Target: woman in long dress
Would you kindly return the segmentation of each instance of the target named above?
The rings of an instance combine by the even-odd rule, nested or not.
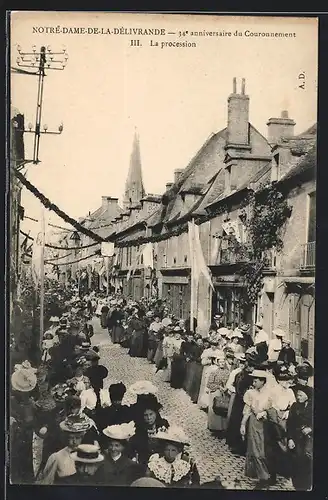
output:
[[[174,350],[172,359],[171,370],[171,379],[170,381],[171,387],[177,389],[182,388],[185,376],[185,364],[186,366],[184,347],[185,343],[181,337],[181,331],[180,327],[175,327],[174,331],[175,333],[175,337]]]
[[[216,414],[213,409],[214,398],[224,399],[228,399],[228,395],[226,391],[226,384],[230,373],[225,359],[217,359],[217,368],[209,374],[207,384],[207,388],[209,391],[208,420],[208,429],[220,435],[227,429],[227,409],[222,408],[220,414]]]
[[[202,409],[207,409],[209,402],[209,392],[207,388],[207,384],[208,378],[211,372],[217,369],[215,362],[215,360],[222,356],[222,352],[218,348],[218,339],[211,339],[210,341],[211,347],[204,350],[201,356],[201,363],[203,366],[202,378],[201,383],[197,405]]]
[[[173,330],[170,328],[171,329],[167,329],[167,335],[165,335],[163,342],[163,358],[161,359],[166,360],[167,365],[162,374],[162,380],[165,382],[170,382],[171,378],[171,368],[173,356],[176,348],[176,344]]]
[[[254,489],[266,489],[276,481],[271,479],[271,469],[269,460],[268,449],[271,445],[267,429],[267,412],[271,406],[270,391],[266,386],[267,374],[264,370],[254,370],[251,374],[253,381],[253,388],[246,391],[244,398],[245,406],[243,412],[243,417],[240,429],[240,433],[244,438],[247,434],[247,447],[245,469],[245,475],[253,479],[257,479],[257,483]]]
[[[310,490],[312,486],[313,436],[313,390],[310,386],[297,385],[293,388],[296,394],[296,401],[292,406],[290,410],[287,422],[287,433],[289,454],[291,461],[291,477],[294,488],[299,491],[305,491]]]
[[[236,353],[235,356],[236,363],[234,368],[230,371],[229,377],[226,384],[226,390],[227,390],[230,397],[227,418],[229,423],[229,421],[236,393],[235,385],[234,385],[237,374],[241,372],[243,369],[245,365],[246,359],[244,354],[240,353]]]
[[[147,333],[146,327],[144,321],[140,317],[142,314],[140,310],[136,310],[129,324],[132,331],[130,349],[128,354],[132,357],[146,357],[147,351],[145,353],[145,336]]]
[[[121,341],[124,335],[124,330],[123,326],[124,318],[124,314],[119,305],[117,308],[113,311],[111,316],[112,326],[112,340],[114,344],[119,344]]]

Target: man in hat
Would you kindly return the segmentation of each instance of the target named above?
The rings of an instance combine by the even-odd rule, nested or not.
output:
[[[243,336],[243,338],[240,342],[241,344],[244,348],[246,350],[251,347],[253,346],[253,341],[250,332],[250,325],[248,324],[242,324],[239,328]]]
[[[266,361],[268,357],[268,347],[269,337],[267,333],[263,330],[263,325],[261,321],[257,321],[255,325],[255,332],[254,345],[261,359],[261,361]]]
[[[282,341],[282,347],[278,355],[278,362],[281,362],[287,365],[292,365],[296,366],[296,355],[295,351],[291,346],[291,340],[283,336]]]
[[[278,361],[280,350],[281,352],[282,346],[282,340],[285,336],[285,332],[279,328],[272,331],[274,338],[269,341],[268,346],[268,360],[272,362],[274,362]]]
[[[90,444],[82,444],[77,447],[76,451],[72,453],[72,457],[75,463],[76,473],[70,477],[69,484],[82,485],[99,485],[102,481],[102,471],[101,466],[104,461],[104,456],[101,454],[98,446]]]

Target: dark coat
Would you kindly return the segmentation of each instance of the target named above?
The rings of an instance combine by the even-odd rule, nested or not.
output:
[[[278,357],[278,361],[282,361],[284,363],[288,365],[291,364],[295,364],[296,366],[296,355],[294,349],[290,347],[283,347],[280,352]]]
[[[100,484],[108,486],[130,486],[132,482],[139,478],[142,475],[140,466],[135,462],[123,455],[116,461],[112,460],[112,458],[108,456],[106,457],[104,462],[99,470],[99,474]]]
[[[309,490],[312,485],[312,464],[313,442],[312,433],[306,437],[302,432],[303,427],[310,427],[313,431],[313,406],[310,399],[307,406],[296,402],[291,406],[287,423],[287,440],[292,439],[295,444],[295,448],[289,451],[290,457],[292,464],[291,468],[292,470],[291,476],[294,488],[300,491]]]
[[[135,435],[131,439],[129,445],[131,456],[137,456],[138,462],[141,466],[144,473],[146,471],[148,462],[151,455],[159,451],[159,444],[156,439],[148,437],[147,428],[138,425],[136,431]],[[159,417],[156,423],[156,428],[157,430],[162,427],[168,428],[169,424],[167,420]]]
[[[112,406],[101,408],[97,411],[96,422],[98,429],[102,431],[105,427],[112,425],[119,425],[123,423],[127,423],[133,420],[131,412],[130,407],[124,405],[116,406]]]

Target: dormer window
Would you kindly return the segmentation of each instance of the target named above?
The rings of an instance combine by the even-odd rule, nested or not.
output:
[[[225,191],[228,193],[230,193],[231,189],[231,165],[225,168]]]
[[[280,174],[280,157],[279,153],[278,153],[274,155],[272,161],[272,171],[271,180],[272,182],[276,182],[279,180]]]

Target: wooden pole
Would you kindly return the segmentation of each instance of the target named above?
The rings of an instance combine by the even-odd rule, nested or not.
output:
[[[190,253],[191,253],[190,257],[191,269],[191,297],[190,318],[190,331],[193,332],[194,320],[194,316],[195,310],[194,312],[195,294],[195,277],[194,260],[195,262],[194,255],[194,219],[192,219],[192,231],[191,240],[192,244],[190,246]]]
[[[109,257],[105,257],[106,263],[106,271],[107,287],[107,296],[109,296]]]
[[[44,259],[45,237],[45,225],[44,214],[44,210],[42,207],[41,218],[41,251],[40,274],[40,347],[43,339],[44,329]]]

